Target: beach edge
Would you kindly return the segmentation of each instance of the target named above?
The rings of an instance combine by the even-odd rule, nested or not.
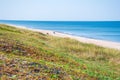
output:
[[[68,38],[76,40],[83,43],[92,44],[102,47],[107,48],[115,49],[120,50],[120,43],[116,42],[109,41],[96,39],[89,38],[77,36],[72,35],[58,32],[56,31],[49,30],[35,29],[30,28],[23,26],[19,26],[11,24],[4,24],[7,25],[12,26],[16,28],[24,29],[33,31],[38,32],[42,32],[40,33],[46,34],[57,37],[66,38]]]

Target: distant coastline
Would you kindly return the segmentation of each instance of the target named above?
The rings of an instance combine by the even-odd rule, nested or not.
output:
[[[76,36],[64,33],[50,30],[34,29],[25,27],[26,26],[19,26],[10,24],[6,24],[17,28],[25,29],[37,32],[42,32],[40,33],[47,34],[53,36],[64,38],[69,38],[74,39],[81,42],[85,43],[92,44],[103,47],[108,48],[110,48],[120,50],[120,43],[119,42],[115,42],[103,40],[89,38]]]

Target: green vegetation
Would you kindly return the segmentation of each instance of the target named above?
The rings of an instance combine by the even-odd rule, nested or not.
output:
[[[0,24],[0,76],[1,80],[52,80],[120,80],[120,51],[118,50],[104,48],[91,44],[86,44],[78,42],[78,41],[67,38],[61,38],[43,34],[39,32],[35,32],[27,30],[21,29],[16,28],[8,25]]]

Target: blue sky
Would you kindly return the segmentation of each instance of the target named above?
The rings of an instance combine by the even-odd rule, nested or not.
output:
[[[95,20],[100,21],[110,20],[108,21],[119,20],[120,22],[120,0],[0,0],[0,19],[9,20],[7,19],[12,20],[45,20],[49,21],[50,20],[54,21],[58,20],[59,21],[97,21]]]

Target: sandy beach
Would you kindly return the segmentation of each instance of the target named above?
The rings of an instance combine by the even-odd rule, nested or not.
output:
[[[120,50],[120,43],[116,42],[108,41],[102,40],[94,39],[83,37],[75,36],[67,34],[62,33],[49,30],[45,30],[35,29],[27,28],[23,26],[19,26],[11,25],[12,26],[19,28],[30,30],[43,33],[43,34],[47,34],[53,36],[64,38],[66,37],[69,38],[74,39],[81,42],[91,44],[97,45],[103,47],[107,48],[116,49]]]

